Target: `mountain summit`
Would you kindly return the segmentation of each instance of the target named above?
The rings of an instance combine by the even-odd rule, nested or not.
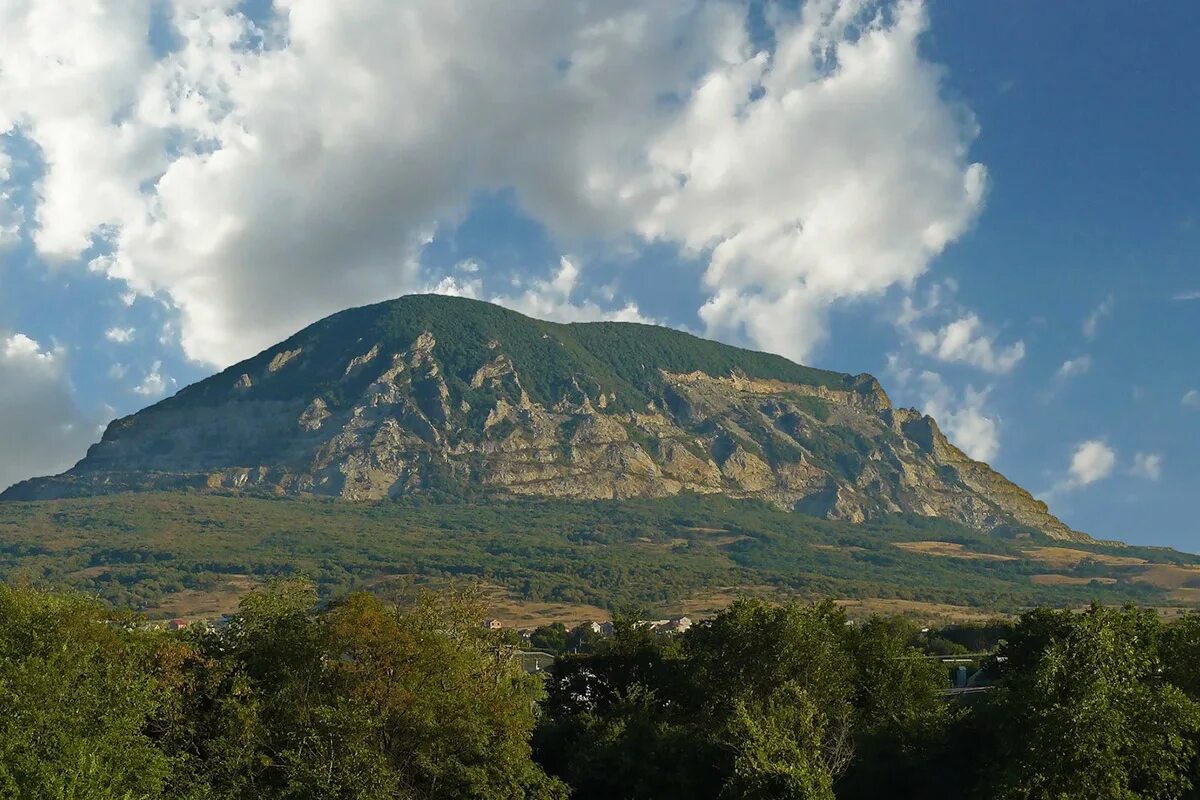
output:
[[[420,294],[331,315],[279,344],[136,414],[114,421],[78,465],[60,476],[28,480],[0,495],[3,500],[45,499],[138,490],[187,488],[326,495],[361,501],[415,493],[459,495],[488,490],[530,495],[597,499],[663,496],[687,492],[759,498],[776,506],[835,519],[860,521],[900,512],[947,518],[979,530],[1032,528],[1059,539],[1088,540],[1051,515],[1043,502],[950,444],[931,417],[893,406],[874,377],[823,371],[661,327],[616,322],[559,324],[537,320],[485,302]]]

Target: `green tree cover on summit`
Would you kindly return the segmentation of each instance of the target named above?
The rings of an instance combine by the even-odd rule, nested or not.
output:
[[[150,629],[87,598],[0,586],[0,798],[28,800],[378,798],[745,800],[856,800],[870,798],[1061,800],[1197,798],[1200,734],[1200,614],[1167,624],[1145,609],[1092,607],[1084,612],[1034,610],[1009,623],[923,633],[909,620],[874,617],[853,625],[833,603],[775,605],[747,598],[680,635],[657,635],[631,618],[617,617],[614,636],[590,643],[588,653],[560,656],[544,681],[524,673],[506,638],[479,626],[483,608],[467,593],[424,594],[398,607],[361,593],[319,606],[310,584],[285,580],[248,595],[227,627],[176,632]],[[946,669],[925,655],[934,639],[994,643],[1002,637],[983,674],[996,688],[965,703],[947,695]]]
[[[854,385],[851,376],[795,364],[780,356],[737,348],[659,326],[610,322],[561,324],[537,320],[489,303],[431,295],[412,295],[388,302],[347,310],[319,321],[258,356],[187,388],[161,404],[165,406],[217,403],[226,399],[240,375],[247,370],[264,372],[275,354],[300,350],[288,369],[249,389],[247,396],[265,399],[291,399],[321,395],[336,405],[342,398],[359,396],[370,373],[345,381],[345,365],[377,344],[387,353],[404,351],[426,331],[436,339],[438,358],[453,396],[470,400],[481,390],[470,385],[473,373],[499,351],[511,357],[529,394],[536,401],[551,406],[579,380],[583,388],[616,395],[617,408],[644,409],[650,400],[661,400],[659,370],[684,373],[699,370],[712,375],[740,374],[795,383],[845,389]]]

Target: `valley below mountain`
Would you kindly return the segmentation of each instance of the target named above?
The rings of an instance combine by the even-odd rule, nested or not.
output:
[[[1055,540],[1041,533],[982,533],[936,517],[892,515],[859,524],[779,510],[763,500],[735,500],[717,494],[607,500],[491,496],[472,502],[409,498],[352,502],[329,498],[172,491],[117,493],[89,498],[0,503],[0,581],[75,589],[156,618],[214,619],[235,610],[242,595],[275,579],[301,577],[311,580],[325,599],[363,588],[384,597],[407,597],[420,588],[476,586],[485,595],[491,614],[511,627],[604,620],[616,611],[701,617],[726,606],[739,595],[776,600],[836,598],[854,615],[901,613],[931,622],[1013,613],[1038,605],[1081,607],[1093,601],[1180,610],[1200,604],[1200,557],[1165,549]]]

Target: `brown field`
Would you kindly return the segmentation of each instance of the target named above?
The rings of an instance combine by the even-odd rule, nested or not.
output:
[[[866,552],[866,549],[860,546],[848,545],[820,544],[814,544],[810,546],[814,549],[840,553],[857,552]]]
[[[1103,564],[1114,566],[1133,566],[1144,565],[1148,563],[1145,559],[1123,556],[1116,556],[1064,547],[1041,546],[1029,548],[1023,551],[1032,559],[1040,561],[1056,568],[1071,568],[1085,560],[1091,560]]]
[[[938,541],[919,541],[917,542],[900,542],[895,544],[896,547],[912,552],[935,556],[977,560],[1008,561],[1017,560],[1014,556],[977,552],[969,550],[962,544]]]
[[[524,600],[513,596],[506,588],[496,584],[480,583],[473,584],[413,575],[389,575],[367,583],[364,588],[389,602],[403,602],[423,590],[439,590],[455,587],[477,593],[489,616],[500,620],[506,628],[525,629],[560,622],[569,628],[585,622],[609,620],[612,616],[608,610],[586,604]]]
[[[664,615],[686,615],[694,620],[711,616],[726,608],[740,597],[753,597],[766,599],[777,602],[784,602],[795,599],[794,595],[769,585],[742,585],[744,586],[721,587],[699,593],[679,603],[667,606]]]
[[[1117,582],[1116,578],[1108,577],[1101,577],[1095,578],[1057,574],[1039,574],[1031,577],[1031,581],[1038,585],[1086,585],[1090,583],[1094,580],[1103,584],[1113,584]]]
[[[611,618],[611,611],[590,605],[522,600],[511,597],[503,587],[491,585],[482,587],[485,602],[489,614],[500,620],[505,626],[519,629],[532,628],[560,621],[570,628],[582,623],[593,621],[604,621]]]
[[[863,618],[873,614],[905,616],[926,623],[939,623],[987,620],[995,618],[996,614],[980,609],[954,605],[888,598],[870,598],[866,599],[844,600],[834,601],[844,608],[852,619]]]
[[[1137,575],[1132,580],[1139,582],[1148,583],[1157,587],[1176,591],[1183,590],[1200,590],[1200,568],[1163,564],[1149,564]]]
[[[584,605],[540,603],[508,598],[500,587],[486,587],[490,612],[508,627],[527,628],[559,621],[570,627],[583,622],[608,620],[612,615],[606,610]],[[954,605],[890,598],[868,598],[864,599],[840,599],[834,601],[844,608],[851,619],[862,619],[872,615],[900,615],[928,624],[984,620],[994,618],[995,614],[984,610]],[[739,586],[718,589],[703,593],[661,611],[661,617],[687,615],[694,621],[712,616],[727,607],[740,597],[753,596],[778,601],[795,599],[770,586]]]
[[[673,607],[669,608],[667,614],[671,616],[687,616],[694,620],[700,619],[712,616],[731,605],[735,600],[754,593],[743,588],[731,588],[717,589],[692,597]]]
[[[223,615],[236,612],[241,598],[248,592],[261,585],[261,581],[250,575],[232,576],[215,588],[210,590],[185,589],[168,596],[155,612],[153,616],[167,619],[182,618],[191,621],[207,619],[214,620]]]

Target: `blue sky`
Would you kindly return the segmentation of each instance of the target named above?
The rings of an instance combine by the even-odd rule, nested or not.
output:
[[[385,0],[260,2],[100,3],[94,15],[69,15],[49,0],[0,12],[0,30],[14,32],[0,55],[0,484],[70,465],[111,417],[129,413],[342,307],[429,289],[491,299],[541,317],[648,319],[847,372],[874,372],[897,402],[932,412],[955,441],[1046,500],[1066,522],[1093,535],[1197,550],[1194,498],[1200,493],[1200,201],[1200,125],[1191,42],[1200,12],[1187,4],[1069,3],[638,3],[520,4],[501,9],[464,0],[414,1],[405,16]]]

